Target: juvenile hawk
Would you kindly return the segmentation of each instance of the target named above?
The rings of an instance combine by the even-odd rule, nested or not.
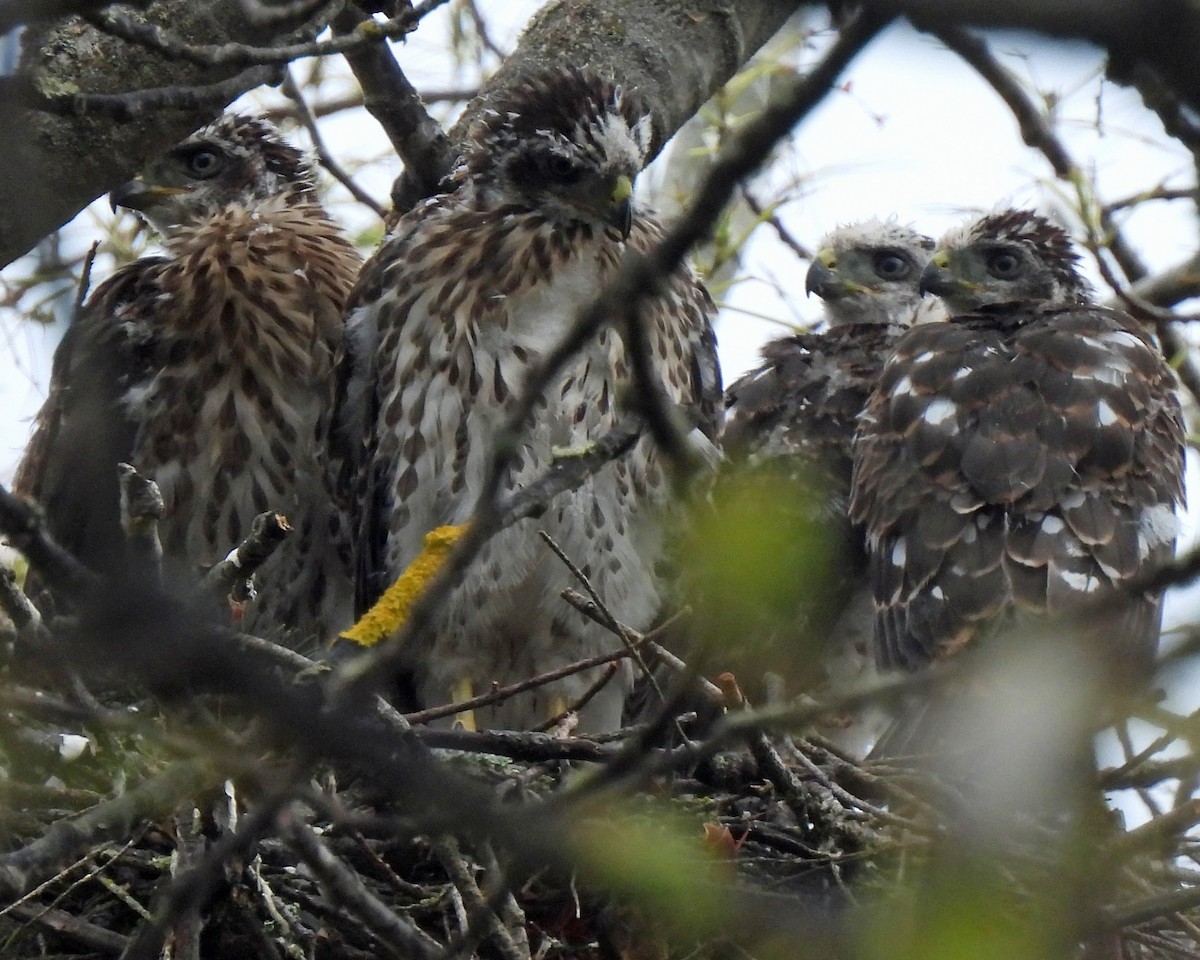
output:
[[[856,444],[850,516],[866,528],[876,606],[877,656],[882,666],[910,668],[953,654],[973,642],[983,626],[1019,611],[1040,615],[1071,610],[1172,555],[1178,506],[1183,500],[1183,424],[1172,371],[1151,339],[1129,315],[1093,304],[1066,232],[1034,213],[1011,210],[984,217],[944,237],[922,279],[923,287],[943,297],[952,315],[948,323],[916,327],[900,338],[868,404]],[[1117,660],[1128,669],[1144,670],[1155,650],[1160,626],[1160,595],[1130,596],[1111,626]]]
[[[852,440],[861,412],[897,337],[914,323],[941,318],[940,310],[918,290],[920,277],[934,250],[933,240],[893,221],[870,220],[839,227],[822,239],[807,275],[805,289],[823,298],[825,328],[771,341],[763,350],[763,364],[731,385],[726,395],[727,419],[722,442],[731,463],[730,482],[763,486],[763,503],[779,521],[796,527],[796,539],[816,521],[821,527],[826,580],[821,586],[797,580],[790,586],[791,602],[782,610],[783,626],[768,632],[774,639],[762,653],[760,667],[790,677],[812,668],[814,645],[822,642],[829,679],[839,684],[853,683],[869,671],[873,613],[869,589],[864,586],[866,561],[861,533],[851,526],[847,514],[852,464]],[[843,721],[823,731],[852,752],[862,752],[874,735],[865,723]],[[721,665],[734,663],[753,692],[757,668],[736,662],[748,649],[722,649]]]
[[[627,248],[647,251],[661,234],[657,222],[631,202],[632,181],[646,160],[652,120],[633,93],[586,72],[572,69],[539,74],[475,124],[450,191],[406,214],[364,271],[349,324],[359,366],[348,397],[362,396],[368,411],[368,480],[364,522],[368,595],[377,593],[419,554],[423,536],[434,527],[468,521],[476,506],[497,434],[537,361],[564,338],[577,312],[601,292]],[[655,563],[661,549],[652,509],[668,494],[659,457],[645,438],[633,452],[554,501],[544,516],[509,527],[490,542],[456,591],[427,647],[409,652],[420,701],[429,705],[518,680],[614,647],[613,637],[564,604],[558,594],[572,579],[535,533],[545,528],[583,570],[623,623],[645,628],[660,605]],[[631,378],[622,336],[610,326],[576,356],[546,391],[503,486],[511,491],[545,472],[556,448],[577,448],[599,437],[619,419],[618,403]],[[690,272],[682,269],[669,278],[667,290],[644,308],[641,319],[651,335],[655,364],[673,401],[699,410],[706,435],[713,436],[720,396],[710,298]],[[527,727],[547,718],[551,702],[574,702],[598,677],[592,670],[476,714],[487,727]],[[584,708],[580,723],[591,731],[617,728],[631,677],[626,671]]]
[[[763,347],[763,364],[736,381],[726,393],[727,416],[722,445],[732,461],[760,462],[780,458],[794,459],[828,483],[835,500],[833,510],[844,516],[852,463],[851,442],[860,413],[897,336],[914,323],[936,317],[919,290],[919,278],[933,251],[933,240],[893,221],[869,220],[840,227],[824,237],[807,274],[805,289],[824,300],[826,329],[776,339]]]
[[[139,211],[162,235],[166,252],[125,266],[94,291],[56,352],[50,391],[15,482],[17,491],[42,503],[53,535],[99,571],[122,569],[125,547],[119,524],[116,463],[127,460],[159,483],[167,510],[160,530],[169,572],[187,576],[225,556],[247,533],[256,514],[272,508],[286,515],[295,531],[258,574],[260,599],[249,607],[247,630],[277,635],[280,627],[305,635],[326,634],[350,622],[352,593],[346,536],[333,500],[324,452],[332,407],[335,363],[342,346],[342,311],[362,261],[319,202],[310,165],[268,123],[227,114],[170,150],[139,177],[112,192],[112,203]]]

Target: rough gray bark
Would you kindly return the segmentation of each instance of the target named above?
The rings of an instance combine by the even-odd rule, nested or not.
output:
[[[803,4],[797,0],[556,0],[538,13],[514,55],[489,85],[489,96],[506,90],[531,71],[562,62],[586,65],[615,76],[640,90],[656,117],[655,150]],[[127,123],[103,114],[58,115],[11,103],[0,107],[0,168],[7,173],[0,187],[0,267],[12,261],[101,193],[127,178],[147,160],[215,115],[219,109],[161,109]],[[77,19],[32,32],[21,70],[48,92],[118,93],[141,88],[206,83],[231,77],[237,70],[206,68],[160,56],[102,35]],[[147,10],[147,20],[169,25],[173,33],[193,43],[249,42],[263,45],[273,42],[249,25],[237,0],[161,0]],[[317,22],[279,41],[313,35]],[[323,12],[323,24],[341,4],[332,1]]]
[[[531,22],[514,53],[489,81],[483,100],[490,100],[505,93],[534,71],[566,63],[593,69],[638,90],[655,119],[653,154],[795,13],[806,4],[793,0],[710,0],[700,3],[676,0],[559,0],[547,5]],[[463,116],[467,121],[483,103],[475,103]],[[451,135],[456,138],[462,131],[462,121]]]
[[[7,265],[101,194],[129,177],[149,159],[215,116],[225,104],[215,103],[203,108],[158,109],[123,123],[106,113],[62,114],[32,108],[28,98],[5,91],[0,96],[0,170],[5,171],[0,193],[0,266]],[[169,58],[107,36],[77,17],[28,29],[17,84],[27,82],[43,94],[118,94],[150,88],[209,84],[236,76],[242,67],[206,67]],[[243,42],[263,45],[310,38],[342,4],[333,0],[308,24],[272,28],[278,39],[249,23],[238,0],[160,0],[145,11],[147,21],[169,27],[175,35],[191,43]],[[246,87],[262,81],[248,78]]]

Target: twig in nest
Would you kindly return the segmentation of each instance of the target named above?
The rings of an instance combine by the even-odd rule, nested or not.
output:
[[[1112,845],[1113,854],[1123,859],[1144,851],[1158,849],[1185,833],[1200,821],[1200,798],[1194,798],[1186,801],[1174,809],[1150,820],[1146,823],[1120,836]]]
[[[911,818],[903,817],[875,805],[851,792],[827,775],[825,771],[807,755],[814,745],[802,738],[799,745],[790,737],[784,740],[790,753],[801,766],[831,792],[844,806],[867,813],[878,822],[890,824],[915,833],[937,834],[937,827],[918,823]],[[852,763],[838,756],[838,762],[853,768],[855,776],[864,783],[875,784],[881,779],[869,773],[859,763]],[[927,804],[905,791],[899,791],[907,805],[911,797],[910,808],[931,810]],[[891,792],[892,797],[901,799],[896,792]],[[822,753],[829,753],[822,747],[817,747]]]
[[[626,627],[617,620],[593,586],[590,580],[546,531],[539,530],[539,536],[584,588],[593,602],[600,617],[599,621],[622,642],[643,675],[646,676],[661,700],[665,699],[658,685]]]
[[[140,924],[122,960],[157,960],[161,956],[168,932],[176,919],[195,903],[206,901],[224,880],[225,865],[238,858],[244,858],[273,824],[281,807],[287,802],[291,790],[290,785],[261,800],[258,806],[244,816],[235,832],[223,835],[201,858],[198,864],[171,881],[156,905],[154,922]]]
[[[311,827],[300,819],[296,810],[292,808],[287,815],[289,822],[285,834],[288,843],[313,872],[327,892],[330,899],[358,917],[388,953],[399,958],[432,958],[442,954],[442,946],[371,893],[356,874],[324,845]]]
[[[554,728],[572,714],[576,714],[600,692],[615,676],[619,668],[619,663],[610,661],[601,675],[576,701],[568,705],[567,708],[535,727],[534,730],[543,732]]]
[[[200,858],[205,842],[200,822],[200,815],[191,798],[187,798],[172,817],[175,839],[175,852],[171,862],[170,875],[175,880],[186,871],[194,869]],[[171,939],[174,945],[173,960],[200,960],[200,938],[204,924],[199,903],[190,903],[174,916]],[[147,916],[144,920],[153,920]]]
[[[9,617],[16,629],[19,636],[40,632],[43,623],[41,614],[30,598],[17,586],[15,570],[7,566],[0,564],[0,610]]]
[[[307,947],[313,939],[313,933],[303,926],[293,910],[282,907],[279,898],[263,874],[261,856],[256,856],[246,871],[250,888],[257,896],[262,908],[277,931],[289,931],[293,944],[302,944]]]
[[[453,838],[445,837],[434,844],[437,854],[462,899],[468,919],[468,927],[463,937],[468,941],[474,931],[487,933],[500,956],[506,960],[530,960],[529,947],[522,926],[518,937],[514,937],[518,930],[509,927],[498,914],[476,882],[473,872],[460,851],[457,842]]]
[[[83,947],[88,951],[101,955],[123,956],[128,946],[128,938],[87,921],[64,910],[44,907],[34,904],[24,903],[10,907],[13,917],[27,923],[36,923],[55,934],[55,936]]]
[[[806,785],[786,763],[776,747],[761,729],[747,732],[745,740],[762,775],[770,781],[801,823],[822,815],[829,839],[852,832],[841,798],[832,788],[833,784],[820,774],[816,785]],[[731,709],[746,710],[750,709],[733,675],[727,672],[718,676],[718,683],[725,692],[725,703]],[[817,790],[824,794],[817,802],[810,795]],[[855,843],[862,843],[865,837],[859,835],[854,837]],[[815,765],[807,763],[810,772],[817,771]],[[792,754],[799,752],[791,745]]]
[[[69,595],[75,595],[98,582],[98,577],[52,538],[46,528],[41,510],[0,486],[0,532],[6,536],[10,545],[24,555],[48,586]]]
[[[411,724],[425,723],[504,701],[518,694],[550,683],[571,675],[630,656],[630,652],[626,650],[603,654],[573,662],[511,685],[495,688],[488,693],[455,703],[406,714],[405,719]]]
[[[601,742],[602,737],[571,737],[564,739],[542,732],[519,732],[495,730],[479,732],[456,729],[426,729],[416,729],[412,735],[425,746],[506,757],[513,760],[532,763],[564,761],[595,763],[604,763],[611,760],[615,754],[614,744]],[[608,735],[614,738],[620,735]]]
[[[647,634],[643,634],[624,624],[619,624],[620,628],[629,639],[635,648],[643,648],[652,652],[664,666],[680,676],[692,676],[692,672],[685,662],[659,643],[652,639],[652,636],[665,628],[681,614],[676,614]],[[594,601],[568,588],[561,593],[562,598],[577,610],[603,626],[609,625]],[[705,696],[718,706],[724,706],[724,694],[720,687],[703,677],[694,678]]]
[[[254,574],[293,530],[283,515],[275,512],[266,512],[257,516],[253,521],[249,535],[221,561],[208,570],[201,583],[201,590],[212,596],[219,597],[230,594],[235,601],[242,602],[253,596],[251,581]]]
[[[205,783],[207,775],[198,763],[177,763],[159,776],[145,782],[116,798],[102,802],[69,821],[57,821],[40,837],[22,848],[0,855],[0,897],[13,900],[35,884],[60,872],[66,864],[74,862],[81,854],[97,843],[125,839],[134,824],[147,816],[158,817],[169,811],[179,797],[193,793]]]
[[[490,841],[484,840],[479,843],[478,858],[485,871],[487,886],[493,889],[492,900],[498,899],[497,914],[511,935],[518,948],[527,957],[531,954],[525,925],[526,921],[524,913],[505,880],[504,873]]]

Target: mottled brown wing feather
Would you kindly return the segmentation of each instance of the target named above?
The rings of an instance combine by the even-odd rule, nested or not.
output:
[[[915,328],[901,338],[868,404],[857,443],[851,514],[867,531],[877,607],[877,654],[883,666],[913,667],[951,653],[970,642],[981,625],[1016,609],[1052,614],[1066,611],[1170,554],[1173,537],[1170,516],[1182,497],[1182,421],[1172,373],[1155,347],[1125,315],[1101,308],[1026,306]],[[1114,629],[1129,661],[1144,663],[1158,642],[1159,598],[1131,598]]]
[[[806,333],[773,341],[763,349],[763,364],[731,385],[726,394],[728,417],[723,437],[725,449],[733,461],[796,456],[839,490],[848,491],[852,460],[852,441],[859,417],[896,338],[897,328],[879,324],[842,324],[820,334]]]
[[[406,263],[413,245],[421,240],[421,226],[426,219],[437,217],[440,205],[437,199],[408,212],[385,242],[365,263],[348,298],[346,347],[339,370],[333,417],[335,454],[341,462],[336,478],[341,499],[351,507],[350,525],[355,537],[355,617],[360,617],[374,604],[388,584],[386,559],[390,511],[387,464],[374,456],[377,419],[380,413],[380,398],[375,386],[379,328],[383,323],[377,311],[396,312],[396,326],[402,325],[413,302],[396,297],[392,286]],[[406,289],[416,286],[413,279],[405,278]]]
[[[715,442],[721,432],[723,422],[724,394],[713,321],[716,315],[716,308],[706,288],[697,281],[687,267],[674,272],[669,279],[667,295],[651,298],[643,307],[655,333],[652,343],[656,367],[667,383],[669,395],[682,396],[695,424],[707,438]],[[640,216],[634,223],[628,245],[640,253],[649,253],[661,240],[664,232],[656,220]]]
[[[145,258],[120,270],[98,287],[78,314],[56,350],[47,398],[37,418],[35,430],[16,472],[14,491],[43,505],[50,534],[88,566],[100,572],[118,569],[124,561],[124,537],[120,528],[116,463],[131,459],[136,431],[122,400],[127,389],[145,377],[145,361],[127,333],[130,313],[153,285],[163,258]]]

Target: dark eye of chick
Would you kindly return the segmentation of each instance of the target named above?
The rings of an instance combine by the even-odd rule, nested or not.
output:
[[[184,157],[186,167],[190,176],[199,179],[211,178],[219,171],[223,164],[223,158],[221,154],[212,148],[200,147]]]
[[[912,265],[905,257],[894,251],[880,251],[874,257],[874,272],[883,280],[896,280],[905,278],[911,271]]]
[[[1011,279],[1020,273],[1023,265],[1021,257],[1011,250],[1001,249],[989,252],[985,262],[987,270],[996,278],[1002,280]]]
[[[560,183],[568,184],[576,182],[581,177],[581,170],[568,158],[560,154],[552,153],[544,156],[540,165],[544,175]]]

